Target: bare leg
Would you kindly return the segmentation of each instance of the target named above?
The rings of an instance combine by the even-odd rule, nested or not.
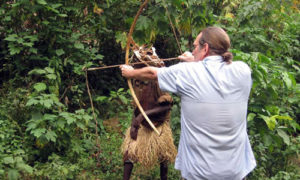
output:
[[[166,161],[162,162],[160,164],[160,174],[161,180],[167,180],[168,178],[168,162]]]
[[[123,180],[129,180],[130,178],[133,167],[133,163],[129,161],[125,161],[124,164],[124,169]]]
[[[133,163],[129,160],[128,155],[128,151],[126,151],[126,153],[124,155],[123,159],[124,163],[124,167],[123,180],[129,180],[130,178],[133,167]]]

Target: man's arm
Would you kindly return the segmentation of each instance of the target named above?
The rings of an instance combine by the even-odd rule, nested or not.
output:
[[[139,69],[135,69],[131,66],[127,65],[121,65],[120,68],[122,72],[122,76],[123,76],[129,79],[133,79],[132,78],[140,80],[156,80],[157,78],[157,68],[155,67],[146,67]]]

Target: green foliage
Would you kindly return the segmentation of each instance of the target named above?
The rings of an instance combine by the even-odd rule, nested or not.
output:
[[[287,169],[282,169],[283,167],[287,168],[289,158],[298,154],[299,150],[297,144],[299,139],[295,137],[300,129],[300,127],[296,120],[291,117],[297,117],[295,111],[299,106],[299,90],[297,87],[295,78],[296,72],[288,72],[286,69],[274,62],[275,60],[260,53],[244,53],[237,50],[233,50],[236,60],[241,60],[247,63],[251,67],[252,71],[253,83],[249,105],[249,113],[247,118],[248,122],[249,133],[258,164],[258,169],[253,172],[253,178],[264,177],[271,177],[275,175],[278,170],[289,170]],[[277,157],[281,154],[280,161],[278,161],[279,157]]]
[[[0,86],[0,179],[122,179],[122,158],[119,150],[125,130],[130,126],[133,110],[129,92],[122,87],[126,85],[118,70],[113,69],[88,73],[89,86],[92,93],[98,127],[92,115],[91,107],[86,87],[84,67],[101,66],[124,63],[124,50],[126,43],[128,30],[141,2],[134,0],[127,1],[109,0],[98,2],[81,0],[77,1],[47,0],[0,1]],[[177,56],[179,52],[169,19],[168,14],[175,29],[182,51],[191,50],[194,39],[204,26],[215,25],[223,27],[229,34],[231,38],[235,60],[242,60],[252,68],[253,85],[249,101],[248,132],[258,165],[247,179],[299,179],[299,169],[293,167],[291,160],[299,157],[299,140],[300,89],[299,80],[300,76],[299,61],[300,48],[299,37],[299,5],[298,1],[256,0],[200,0],[152,0],[144,10],[137,22],[133,37],[137,44],[154,44],[160,57],[164,58]],[[171,125],[176,145],[178,144],[180,132],[180,99],[174,95]],[[146,174],[133,170],[133,179],[157,179],[159,175],[159,166]],[[170,164],[169,179],[180,179],[179,173]],[[107,125],[112,119],[116,119],[117,125]],[[115,127],[118,131],[109,131]]]

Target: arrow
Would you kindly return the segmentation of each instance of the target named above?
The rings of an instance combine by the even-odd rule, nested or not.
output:
[[[113,68],[118,67],[124,64],[119,64],[117,65],[113,65],[101,67],[89,68],[88,69],[84,68],[83,69],[83,70],[88,71],[100,70],[105,69]],[[165,61],[178,60],[178,58],[176,57],[174,58],[160,59],[160,61]],[[135,63],[130,63],[130,65],[143,64],[146,62],[137,62]]]

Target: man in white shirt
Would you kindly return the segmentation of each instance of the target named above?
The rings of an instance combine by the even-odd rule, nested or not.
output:
[[[175,164],[175,168],[181,171],[182,177],[189,180],[241,180],[255,168],[256,164],[247,133],[247,105],[252,83],[250,68],[244,62],[238,61],[232,62],[232,54],[228,51],[230,47],[230,40],[228,35],[223,29],[216,27],[208,27],[201,31],[194,43],[194,49],[192,54],[186,53],[178,57],[185,62],[169,67],[160,68],[148,67],[140,69],[134,69],[130,66],[124,65],[120,67],[122,71],[122,75],[127,78],[142,79],[158,79],[160,89],[177,94],[181,97],[181,132],[178,153]]]

